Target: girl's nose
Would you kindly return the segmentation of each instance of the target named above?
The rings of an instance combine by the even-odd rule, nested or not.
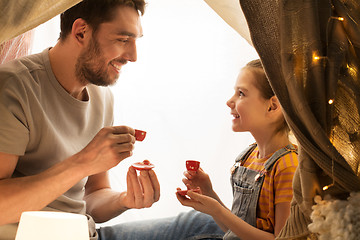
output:
[[[229,108],[234,108],[235,106],[235,104],[233,100],[232,99],[231,97],[226,103]]]

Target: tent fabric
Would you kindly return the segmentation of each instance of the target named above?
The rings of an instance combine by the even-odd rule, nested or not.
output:
[[[251,45],[252,45],[250,34],[245,17],[239,4],[239,0],[204,0],[222,19],[236,31]]]
[[[334,198],[345,199],[349,194],[360,190],[359,170],[360,140],[359,132],[360,120],[360,78],[359,74],[360,34],[360,6],[357,0],[239,0],[241,8],[235,7],[234,0],[204,0],[231,26],[255,48],[259,55],[271,84],[283,107],[286,119],[299,144],[299,166],[294,177],[294,196],[291,206],[291,215],[277,239],[303,239],[313,237],[307,227],[311,221],[310,217],[315,196],[329,194]],[[24,33],[57,15],[79,2],[81,0],[20,0],[14,1],[0,0],[0,45]],[[327,185],[331,186],[327,191],[321,188]]]
[[[71,7],[82,0],[10,0],[0,0],[0,44],[4,42],[22,34],[30,30],[47,21]]]
[[[277,239],[305,239],[311,235],[307,227],[311,221],[310,216],[316,195],[324,196],[328,194],[337,199],[344,199],[352,192],[360,191],[359,166],[360,143],[359,134],[360,118],[359,113],[360,107],[359,103],[360,85],[359,67],[360,33],[359,25],[360,21],[360,4],[355,0],[304,0],[300,1],[284,0],[240,0],[240,4],[248,24],[252,42],[260,57],[270,82],[284,110],[286,119],[299,144],[299,166],[293,180],[294,196],[291,206],[291,214],[285,226],[279,235]],[[323,186],[330,186],[329,190],[323,190]]]

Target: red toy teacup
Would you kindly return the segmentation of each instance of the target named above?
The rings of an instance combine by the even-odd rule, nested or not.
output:
[[[135,139],[138,141],[143,141],[145,139],[146,133],[147,132],[135,129]]]
[[[186,163],[186,169],[189,171],[197,171],[199,169],[200,163],[199,161],[191,160],[187,160]]]

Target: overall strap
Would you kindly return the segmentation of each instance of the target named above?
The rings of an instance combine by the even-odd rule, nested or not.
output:
[[[277,160],[283,156],[289,153],[290,152],[295,152],[297,155],[297,149],[291,144],[290,144],[286,146],[285,147],[278,150],[268,159],[264,165],[264,170],[266,171],[270,171]]]
[[[238,162],[242,162],[246,160],[250,155],[255,148],[256,148],[257,144],[256,143],[252,143],[254,144],[249,145],[245,150],[241,152],[235,160],[236,164]]]
[[[246,160],[255,148],[258,145],[255,143],[249,146],[243,151],[241,152],[235,160],[235,164],[232,166],[230,170],[231,174],[234,174],[236,170],[240,166],[242,162]]]

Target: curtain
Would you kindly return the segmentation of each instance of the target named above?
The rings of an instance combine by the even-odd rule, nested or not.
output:
[[[271,85],[279,99],[284,110],[286,119],[299,144],[299,166],[293,180],[294,196],[291,206],[291,214],[278,239],[304,239],[312,236],[307,227],[311,221],[310,216],[316,195],[324,196],[328,194],[336,199],[346,199],[350,192],[356,192],[360,190],[359,168],[360,140],[359,136],[360,118],[359,114],[360,106],[360,78],[359,74],[360,34],[360,6],[357,0],[251,0],[240,0],[240,4],[248,24],[252,42],[260,57]]]
[[[24,33],[16,37],[4,42],[0,45],[0,64],[4,63],[13,59],[28,55],[30,52],[32,44],[33,30]]]
[[[360,6],[357,0],[240,0],[240,5],[249,29],[251,40],[247,36],[247,30],[244,26],[242,14],[237,17],[233,6],[233,0],[206,0],[214,9],[221,8],[218,14],[254,46],[259,55],[271,84],[282,105],[288,123],[299,143],[299,153],[300,164],[294,177],[294,196],[291,207],[291,214],[278,239],[300,239],[310,236],[307,226],[311,221],[310,216],[316,195],[324,196],[328,194],[338,199],[345,199],[350,193],[360,191],[359,168],[360,142],[359,132],[360,122],[360,79],[359,75],[360,21]],[[14,1],[0,0],[0,44],[7,42],[48,20],[81,1],[79,0],[20,0]],[[228,16],[225,12],[232,12]],[[326,191],[322,187],[329,187]]]
[[[239,4],[239,0],[204,0],[222,19],[236,31],[251,45],[253,45],[252,44],[248,27],[245,17],[243,13]]]
[[[54,17],[69,8],[81,1],[81,0],[12,0],[0,0],[0,44],[24,33],[30,30]]]

